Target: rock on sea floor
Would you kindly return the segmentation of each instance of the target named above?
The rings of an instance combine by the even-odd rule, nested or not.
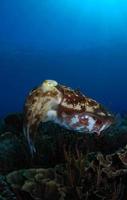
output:
[[[40,125],[36,139],[35,145],[37,150],[37,152],[33,159],[32,156],[31,158],[27,144],[22,132],[23,116],[24,115],[15,113],[9,115],[0,121],[0,196],[0,200],[16,199],[19,200],[58,200],[72,200],[97,199],[110,200],[108,199],[122,200],[126,199],[127,195],[126,189],[127,181],[127,118],[125,115],[119,124],[113,126],[107,130],[99,137],[95,135],[81,134],[77,134],[71,131],[66,130],[56,125],[49,122],[42,125]]]

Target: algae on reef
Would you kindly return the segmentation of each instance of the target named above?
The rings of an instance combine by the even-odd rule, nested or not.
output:
[[[49,122],[44,124],[40,125],[35,143],[37,152],[33,160],[32,157],[31,159],[28,147],[22,132],[23,116],[22,114],[11,114],[2,120],[0,127],[0,200],[16,199],[19,200],[54,200],[80,200],[89,199],[106,200],[113,199],[124,200],[127,195],[126,189],[127,181],[127,119],[125,115],[120,124],[112,127],[104,132],[102,136],[99,137],[95,135],[79,134],[67,130]]]

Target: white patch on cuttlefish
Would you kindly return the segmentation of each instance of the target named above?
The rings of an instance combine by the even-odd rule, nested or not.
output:
[[[89,132],[90,130],[90,133],[93,129],[96,122],[97,121],[92,118],[93,117],[88,116],[88,123],[87,128]]]
[[[74,115],[76,116],[72,117],[70,125],[73,125],[79,122],[79,120],[78,115]]]
[[[86,111],[89,112],[93,112],[93,110],[94,112],[93,107],[86,106]]]
[[[50,121],[55,121],[57,117],[57,112],[55,110],[51,110],[47,112],[47,116],[49,121],[52,120]]]

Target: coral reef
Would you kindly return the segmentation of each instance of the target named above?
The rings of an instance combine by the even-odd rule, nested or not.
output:
[[[10,186],[7,182],[4,176],[0,176],[0,200],[6,200],[4,199],[9,200],[16,200],[16,196],[12,190]]]
[[[49,122],[40,125],[35,143],[37,152],[33,159],[31,158],[28,147],[22,132],[23,116],[22,114],[11,114],[1,121],[0,130],[0,200],[15,200],[13,199],[22,200],[42,200],[40,199],[48,200],[52,199],[57,200],[82,200],[86,199],[89,200],[93,199],[102,200],[125,200],[127,195],[126,187],[127,183],[127,119],[126,115],[121,119],[120,123],[111,127],[105,131],[103,135],[99,137],[95,135],[83,134],[76,134],[75,132],[67,130]]]

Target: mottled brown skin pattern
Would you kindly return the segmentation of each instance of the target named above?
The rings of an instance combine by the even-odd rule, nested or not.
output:
[[[96,116],[102,120],[108,119],[109,118],[112,122],[113,118],[109,112],[100,104],[94,100],[86,96],[79,91],[70,89],[70,88],[63,86],[59,85],[57,86],[58,90],[60,90],[63,95],[63,99],[59,107],[58,112],[60,116],[62,114],[60,113],[65,113],[69,115],[73,115],[75,113],[87,113],[93,116]],[[79,109],[76,109],[76,107],[79,103],[80,106]],[[87,108],[90,108],[91,110],[91,112],[88,111]],[[70,108],[69,105],[73,105],[73,108]],[[66,104],[66,106],[65,106],[63,102],[67,103]],[[99,113],[103,113],[103,117],[101,114]]]
[[[53,98],[58,95],[57,91],[51,91],[44,93],[43,93],[41,88],[39,87],[34,90],[30,92],[26,100],[26,102],[24,108],[24,126],[25,128],[28,124],[29,126],[29,133],[32,140],[34,140],[35,137],[37,132],[37,129],[41,121],[43,121],[43,122],[47,120],[45,115],[43,119],[43,113],[46,111],[43,109],[45,104],[52,98]],[[37,106],[40,102],[41,106],[38,108]]]
[[[59,108],[63,110],[69,114],[72,113],[73,115],[73,112],[77,111],[78,113],[83,112],[85,112],[85,107],[86,99],[84,95],[76,91],[75,91],[70,88],[64,86],[58,85],[57,87],[63,95],[63,99]],[[77,110],[75,108],[77,104],[80,104],[81,105],[81,109],[77,109]],[[67,102],[66,103],[66,106],[64,106],[63,101]],[[69,105],[73,105],[73,108],[69,108]]]
[[[35,133],[37,129],[39,122],[40,124],[41,115],[39,110],[37,108],[34,112],[34,114],[32,109],[33,105],[34,107],[35,105],[42,94],[41,93],[40,89],[38,88],[36,88],[36,89],[30,92],[26,100],[26,102],[24,108],[24,125],[25,129],[26,127],[29,123],[29,128],[30,126],[29,130],[30,134],[32,132],[31,136],[32,138],[33,139],[35,135]],[[34,119],[34,124],[33,122]]]
[[[82,114],[87,114],[92,117],[96,119],[96,122],[95,127],[100,127],[101,123],[103,126],[103,122],[108,121],[112,123],[113,122],[113,118],[111,114],[105,109],[104,109],[102,105],[98,103],[94,100],[85,96],[81,92],[77,90],[73,90],[70,88],[57,84],[58,85],[54,86],[52,90],[44,92],[44,91],[41,86],[38,87],[32,91],[31,91],[26,100],[25,106],[24,109],[24,132],[26,136],[30,146],[31,146],[31,141],[34,141],[34,139],[37,133],[37,129],[40,123],[40,122],[44,122],[48,121],[48,117],[47,115],[48,111],[53,110],[55,110],[59,119],[61,119],[61,121],[65,119],[66,121],[70,123],[72,118],[76,114],[78,114],[79,118],[79,123],[80,121],[83,126],[88,125],[88,119],[83,119],[82,121]],[[56,100],[56,103],[54,103],[54,100]]]

